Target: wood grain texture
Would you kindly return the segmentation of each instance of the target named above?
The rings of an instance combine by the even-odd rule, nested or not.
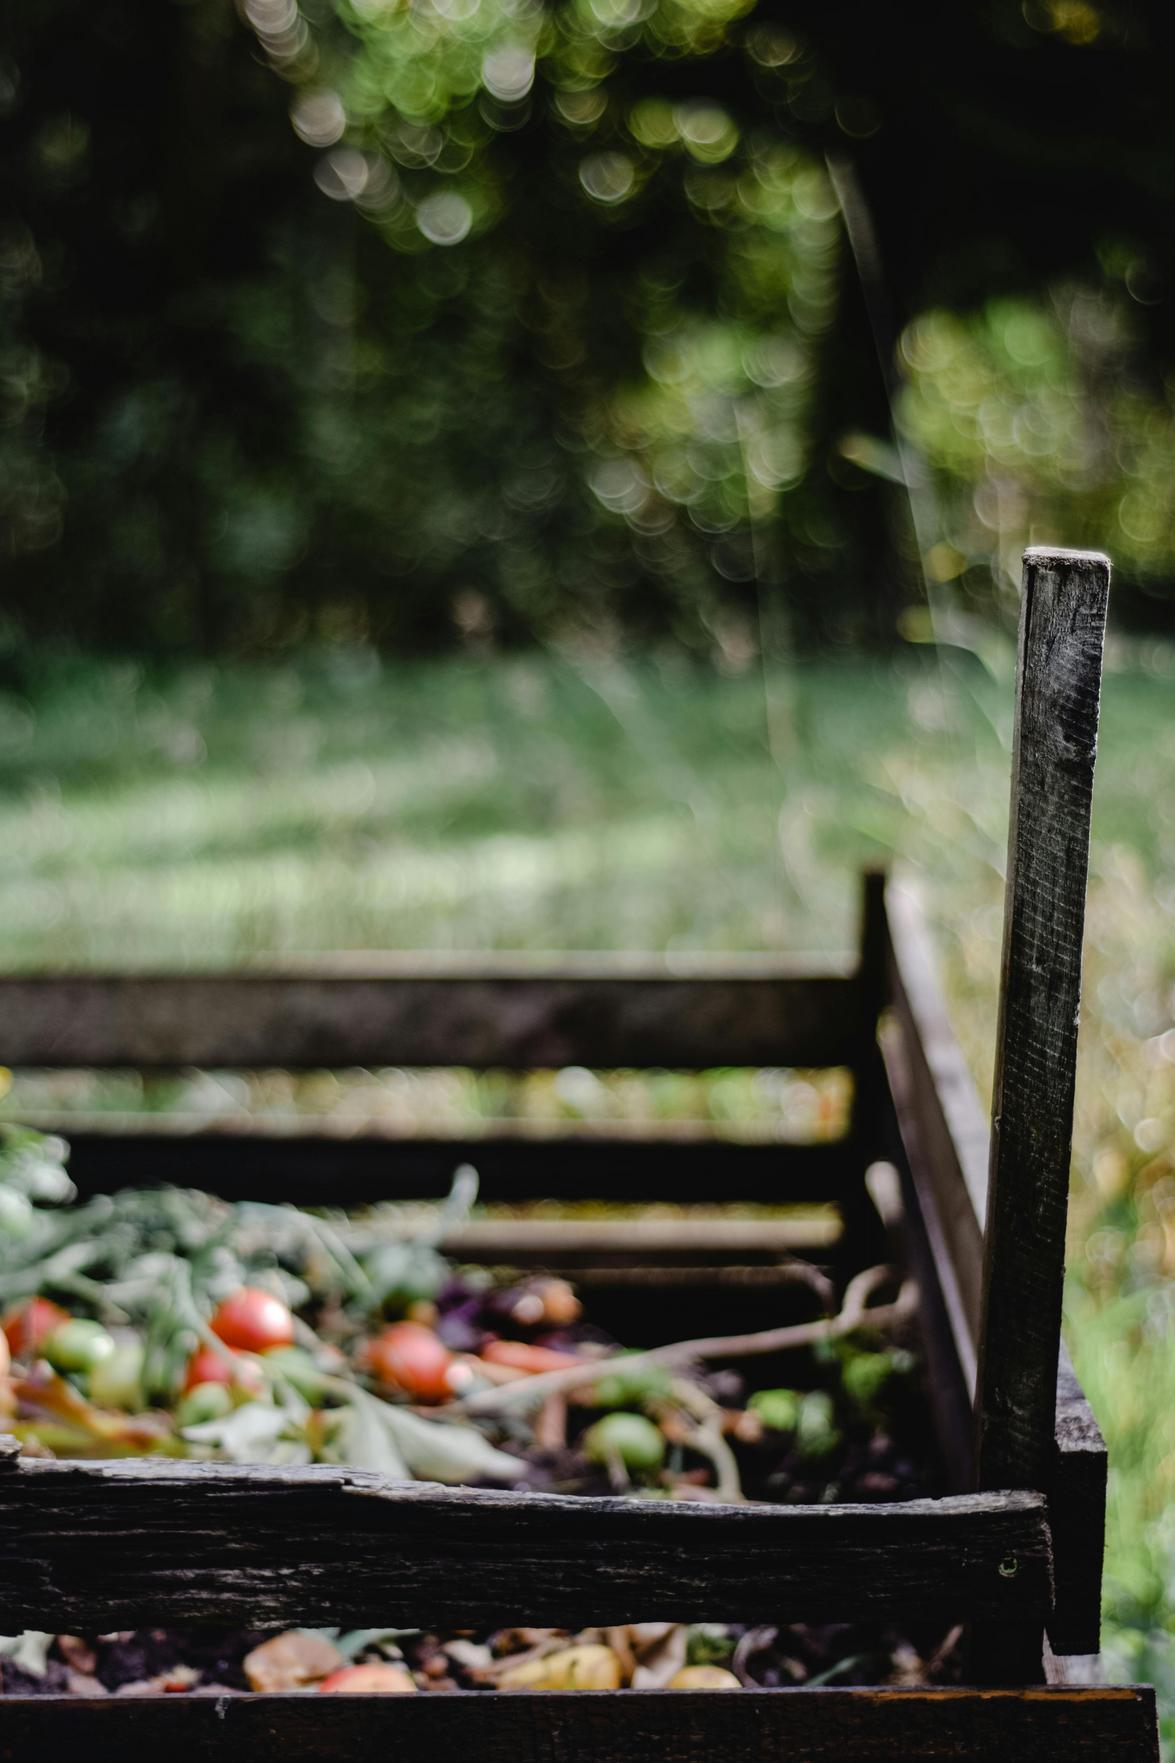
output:
[[[240,1759],[280,1757],[283,1763],[384,1763],[388,1757],[473,1758],[482,1763],[759,1763],[1111,1763],[1158,1763],[1154,1691],[1130,1686],[1110,1688],[1043,1688],[1025,1691],[820,1689],[722,1693],[655,1691],[556,1694],[459,1692],[410,1696],[160,1696],[146,1699],[0,1698],[0,1757],[7,1763],[45,1763],[46,1759],[78,1757],[89,1763],[156,1763],[239,1763]]]
[[[918,1200],[939,1261],[944,1296],[957,1351],[970,1391],[974,1390],[982,1292],[983,1233],[990,1130],[972,1078],[950,1024],[936,973],[934,956],[917,897],[908,887],[892,883],[887,891],[891,1015],[882,1043],[883,1057]]]
[[[1109,565],[1099,554],[1032,550],[1025,554],[1000,998],[993,1091],[991,1149],[976,1401],[977,1485],[1047,1488],[1054,1466],[1054,1431],[1087,864]]]
[[[1047,1625],[1052,1651],[1059,1656],[1097,1654],[1100,1648],[1100,1620],[1107,1490],[1107,1454],[1104,1440],[1062,1343],[1057,1388],[1053,1479],[1050,1487],[1049,1512],[1054,1541],[1056,1605]]]
[[[897,1157],[906,1183],[909,1248],[923,1292],[925,1342],[936,1386],[936,1422],[958,1486],[968,1485],[973,1472],[973,1428],[968,1424],[965,1464],[958,1409],[964,1391],[969,1415],[974,1394],[981,1302],[983,1234],[975,1198],[985,1190],[990,1134],[975,1087],[951,1028],[936,974],[933,950],[917,898],[910,889],[891,882],[886,897],[890,942],[891,1008],[882,1047],[898,1129]],[[1095,1420],[1062,1345],[1056,1391],[1049,1493],[1056,1567],[1057,1607],[1049,1623],[1050,1640],[1058,1654],[1096,1652],[1099,1644],[1102,1547],[1105,1523],[1106,1450]],[[954,1374],[942,1345],[948,1333],[958,1369]]]
[[[859,992],[858,1030],[859,1046],[852,1063],[853,1092],[847,1138],[856,1156],[857,1170],[862,1173],[879,1154],[884,1080],[878,1043],[878,1027],[888,990],[886,914],[885,909],[886,877],[882,870],[868,870],[862,875],[858,963],[856,975]],[[871,1194],[861,1178],[847,1195],[843,1207],[846,1252],[860,1265],[878,1264],[888,1257],[887,1234]]]
[[[392,1065],[532,1069],[568,1066],[702,1069],[713,1065],[834,1065],[850,1060],[857,1045],[858,988],[853,978],[806,970],[766,957],[679,961],[605,956],[569,960],[546,972],[494,962],[406,959],[381,965],[378,974],[337,967],[205,975],[92,975],[0,978],[0,1056],[9,1066],[168,1069],[180,1067],[311,1069]]]
[[[725,1506],[468,1490],[389,1482],[375,1474],[320,1466],[287,1470],[183,1463],[61,1463],[29,1459],[0,1478],[0,1634],[31,1627],[86,1632],[207,1620],[226,1624],[471,1625],[517,1622],[565,1626],[656,1619],[815,1621],[916,1614],[922,1619],[1043,1617],[1051,1603],[1051,1549],[1043,1499],[1021,1493],[883,1505]]]
[[[511,1204],[541,1198],[714,1204],[716,1199],[778,1205],[817,1201],[841,1204],[859,1183],[861,1165],[853,1148],[842,1141],[799,1143],[729,1138],[686,1123],[660,1122],[655,1129],[627,1130],[620,1122],[601,1128],[488,1122],[479,1133],[406,1132],[376,1120],[295,1116],[284,1120],[226,1117],[25,1113],[21,1122],[65,1137],[70,1145],[70,1174],[82,1195],[162,1182],[200,1187],[222,1197],[332,1206],[360,1205],[383,1199],[437,1199],[448,1193],[456,1165],[470,1161],[479,1171],[481,1200]]]

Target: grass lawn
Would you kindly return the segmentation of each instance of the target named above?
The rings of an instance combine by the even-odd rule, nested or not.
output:
[[[725,676],[674,660],[630,662],[559,655],[382,667],[367,654],[339,654],[272,670],[198,667],[154,676],[129,663],[45,661],[24,696],[0,696],[0,966],[218,964],[275,952],[352,948],[846,948],[852,942],[858,866],[897,854],[926,881],[958,1027],[982,1088],[989,1078],[1009,768],[1011,654],[996,645],[983,666],[970,654],[797,663]],[[1076,1361],[1109,1439],[1113,1461],[1107,1586],[1110,1655],[1118,1673],[1157,1680],[1171,1720],[1175,1713],[1175,647],[1151,645],[1109,655],[1096,802],[1067,1314]],[[10,1114],[35,1093],[21,1078],[7,1100]]]

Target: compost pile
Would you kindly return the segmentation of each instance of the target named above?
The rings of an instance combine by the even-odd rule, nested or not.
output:
[[[10,1129],[0,1148],[0,1422],[28,1454],[73,1458],[151,1455],[281,1465],[336,1462],[402,1479],[571,1494],[716,1501],[896,1500],[936,1491],[922,1443],[924,1410],[909,1336],[910,1300],[889,1268],[868,1269],[839,1292],[819,1269],[797,1259],[791,1269],[812,1316],[759,1335],[712,1336],[634,1352],[593,1324],[572,1285],[557,1276],[509,1277],[453,1265],[438,1247],[476,1200],[475,1172],[459,1168],[448,1201],[426,1219],[391,1204],[339,1216],[256,1203],[228,1204],[203,1193],[169,1188],[130,1190],[77,1203],[60,1141]],[[870,1628],[655,1623],[571,1632],[519,1628],[438,1635],[417,1630],[31,1635],[0,1639],[0,1681],[9,1693],[279,1690],[588,1689],[923,1681],[952,1675],[954,1637],[900,1635]],[[782,1353],[803,1375],[760,1388],[754,1365],[776,1366]]]

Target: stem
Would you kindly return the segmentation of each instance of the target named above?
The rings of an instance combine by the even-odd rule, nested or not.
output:
[[[868,1306],[871,1294],[894,1276],[891,1268],[880,1266],[859,1273],[847,1286],[841,1309],[836,1315],[750,1334],[702,1338],[674,1343],[637,1354],[622,1354],[540,1374],[512,1384],[481,1391],[448,1406],[446,1412],[470,1416],[492,1413],[511,1407],[526,1407],[553,1394],[568,1392],[595,1383],[610,1369],[621,1367],[629,1371],[684,1361],[751,1357],[784,1351],[844,1337],[862,1326],[885,1329],[907,1319],[914,1303],[914,1288],[909,1282],[901,1288],[897,1299],[888,1305]]]

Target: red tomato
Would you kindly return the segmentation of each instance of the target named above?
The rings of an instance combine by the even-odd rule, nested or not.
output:
[[[322,1680],[318,1687],[319,1693],[399,1693],[416,1691],[416,1685],[411,1675],[405,1667],[390,1663],[371,1662],[341,1667]]]
[[[42,1342],[61,1324],[71,1319],[68,1312],[50,1300],[37,1296],[18,1306],[8,1313],[3,1322],[3,1331],[12,1356],[18,1359],[28,1359],[36,1354]]]
[[[295,1336],[293,1318],[289,1308],[276,1296],[256,1288],[245,1287],[234,1293],[221,1304],[211,1319],[211,1330],[227,1345],[238,1350],[262,1354],[274,1348],[293,1344]]]
[[[366,1363],[379,1382],[400,1389],[420,1402],[440,1402],[448,1399],[453,1392],[450,1376],[455,1357],[433,1331],[420,1323],[403,1321],[389,1326],[366,1347]]]
[[[484,1346],[480,1356],[489,1363],[509,1368],[530,1375],[563,1369],[582,1363],[578,1356],[557,1350],[510,1340],[492,1340]]]
[[[259,1394],[265,1389],[265,1379],[259,1367],[251,1360],[238,1356],[232,1360],[207,1347],[201,1347],[194,1352],[188,1363],[183,1388],[185,1393],[201,1383],[223,1384],[253,1394]]]

